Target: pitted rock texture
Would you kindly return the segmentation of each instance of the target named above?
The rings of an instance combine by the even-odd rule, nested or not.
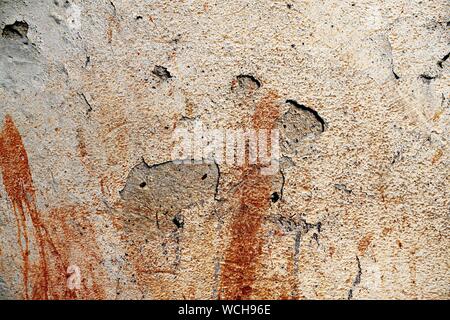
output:
[[[0,299],[450,299],[449,204],[448,171],[450,35],[448,31],[450,12],[448,1],[372,0],[257,1],[191,0],[187,1],[73,0],[0,0]],[[178,165],[171,162],[176,129],[194,126],[198,121],[210,130],[279,130],[280,158],[273,175],[262,175],[260,165],[244,161],[240,167],[221,162]]]

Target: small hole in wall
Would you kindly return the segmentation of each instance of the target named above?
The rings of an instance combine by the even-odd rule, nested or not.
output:
[[[182,228],[184,226],[184,222],[182,218],[183,217],[175,216],[172,221],[176,226],[178,228]]]
[[[236,77],[241,87],[247,87],[248,90],[250,88],[257,89],[261,87],[261,82],[255,77],[251,75],[248,75],[242,74]]]
[[[169,71],[168,70],[168,69],[162,66],[160,66],[156,65],[153,70],[152,73],[158,77],[162,80],[164,81],[173,77]]]
[[[204,180],[207,178],[207,174],[204,174],[201,179]]]
[[[26,44],[28,43],[27,33],[29,28],[28,23],[24,21],[15,21],[14,23],[9,25],[5,25],[2,32],[2,37],[13,40],[17,40],[21,41]]]
[[[143,188],[148,184],[146,182],[142,182],[138,185],[142,188]]]
[[[278,193],[279,192],[274,192],[271,196],[271,201],[274,203],[278,201],[280,197]]]

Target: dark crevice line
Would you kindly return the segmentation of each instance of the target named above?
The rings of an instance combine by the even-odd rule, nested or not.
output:
[[[353,297],[353,292],[356,286],[360,284],[361,280],[362,272],[361,267],[360,260],[358,256],[356,256],[358,271],[353,282],[352,287],[349,291],[348,294],[348,298],[346,299],[351,300]]]

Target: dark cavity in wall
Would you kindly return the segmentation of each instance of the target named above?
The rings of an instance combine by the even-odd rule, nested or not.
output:
[[[183,228],[184,226],[184,220],[183,216],[182,216],[179,214],[177,214],[172,220],[174,224],[175,224],[177,228]]]
[[[232,82],[232,90],[238,93],[249,94],[251,94],[257,90],[261,87],[261,82],[255,77],[251,75],[243,74],[241,74],[236,77]]]
[[[2,37],[8,39],[21,41],[26,44],[28,43],[27,33],[29,28],[28,24],[24,21],[17,21],[12,24],[8,25],[5,25],[5,26],[2,32]]]
[[[255,89],[257,89],[261,87],[261,82],[253,76],[251,75],[238,75],[237,78],[238,82],[241,87],[251,87]]]
[[[274,203],[278,201],[280,198],[280,196],[278,192],[273,192],[275,193],[272,193],[271,197],[271,201]]]
[[[156,65],[153,70],[152,73],[158,77],[162,80],[164,81],[169,79],[173,77],[172,76],[168,69],[162,66],[160,66]]]

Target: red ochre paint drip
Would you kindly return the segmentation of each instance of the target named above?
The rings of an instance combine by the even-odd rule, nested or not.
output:
[[[46,254],[44,246],[44,229],[38,212],[35,203],[35,192],[28,162],[28,157],[20,135],[11,117],[6,115],[4,122],[3,129],[0,135],[0,164],[5,190],[12,204],[17,224],[18,232],[18,243],[20,248],[23,262],[24,299],[48,299],[48,272]],[[30,261],[30,234],[28,229],[29,221],[33,227],[38,246],[39,254],[39,276],[35,279],[30,279],[31,274]],[[29,290],[30,284],[33,288],[31,296]]]
[[[23,275],[24,299],[65,299],[90,298],[101,299],[104,295],[103,288],[93,280],[89,289],[86,282],[82,282],[82,292],[68,289],[66,285],[66,271],[69,264],[69,252],[78,248],[85,254],[85,260],[80,262],[80,266],[91,278],[95,279],[97,272],[99,258],[96,252],[98,248],[95,243],[95,234],[85,217],[87,212],[81,208],[71,206],[52,210],[50,214],[51,219],[47,221],[54,230],[59,230],[54,242],[36,206],[36,194],[30,169],[26,150],[19,132],[11,117],[7,115],[0,133],[0,167],[5,190],[12,205],[17,224],[18,236],[18,243],[23,261],[22,269]],[[66,223],[68,219],[72,221],[80,221],[87,229],[85,238]],[[38,249],[37,261],[30,261],[30,251],[33,247]]]
[[[261,227],[265,213],[269,208],[269,203],[272,179],[269,175],[261,175],[259,166],[246,164],[242,171],[242,184],[238,191],[240,193],[238,209],[233,215],[231,223],[231,230],[230,241],[225,254],[225,259],[221,274],[221,278],[220,299],[251,299],[257,268],[258,260],[262,252],[263,240],[260,234]],[[279,116],[279,108],[274,101],[278,98],[277,94],[271,92],[260,101],[257,106],[252,120],[254,129],[273,129]]]

